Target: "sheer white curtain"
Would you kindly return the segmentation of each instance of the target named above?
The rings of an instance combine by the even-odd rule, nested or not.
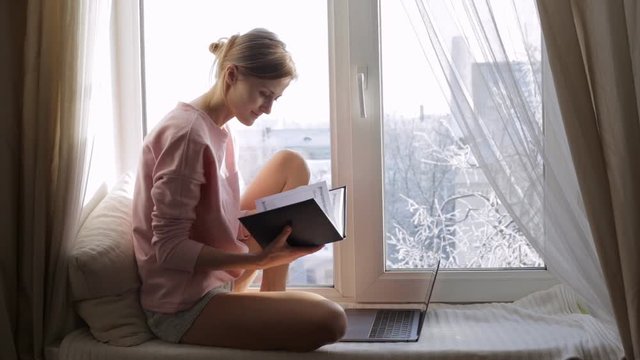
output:
[[[421,44],[424,54],[449,101],[451,111],[479,163],[501,201],[534,248],[542,255],[549,270],[584,299],[584,309],[612,325],[612,310],[585,214],[546,59],[535,2],[531,0],[495,1],[481,1],[403,0],[406,13]],[[478,101],[478,92],[484,92],[489,95]]]
[[[104,129],[113,121],[111,108],[112,88],[110,81],[105,81],[111,76],[110,64],[104,60],[109,58],[110,45],[108,40],[111,12],[111,0],[76,1],[67,11],[74,14],[72,29],[76,29],[75,35],[68,38],[67,51],[74,54],[63,66],[64,76],[60,102],[62,120],[58,132],[60,147],[59,161],[54,162],[55,187],[52,195],[55,199],[54,206],[66,205],[66,211],[58,211],[54,208],[52,221],[54,228],[54,234],[61,234],[60,245],[59,251],[54,251],[51,258],[56,263],[55,272],[50,273],[46,283],[48,288],[47,297],[49,303],[45,313],[45,345],[57,341],[76,325],[70,321],[73,317],[72,305],[67,295],[67,251],[72,245],[79,225],[80,215],[87,200],[95,190],[90,179],[99,176],[108,178],[109,159],[97,156],[96,139],[109,139],[109,132]],[[101,168],[101,174],[90,176],[94,168]]]
[[[142,143],[142,107],[140,45],[139,0],[93,0],[89,6],[91,10],[87,19],[91,24],[91,44],[86,48],[85,57],[87,64],[84,70],[86,95],[83,99],[87,124],[88,160],[84,173],[86,184],[83,194],[82,203],[86,204],[104,187],[109,190],[124,173],[135,171],[138,156]]]
[[[114,84],[113,71],[114,65],[111,42],[112,6],[112,0],[92,0],[90,18],[92,26],[92,41],[85,54],[88,65],[85,69],[87,95],[83,100],[86,107],[87,128],[87,135],[90,144],[89,153],[89,160],[84,173],[86,177],[86,186],[83,196],[83,204],[87,203],[100,186],[104,183],[110,185],[114,183],[116,178],[114,130]]]

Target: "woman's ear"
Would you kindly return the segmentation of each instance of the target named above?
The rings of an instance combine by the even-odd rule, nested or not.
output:
[[[226,74],[225,79],[226,84],[231,85],[235,84],[236,83],[238,79],[238,75],[237,66],[232,64],[231,64],[227,66],[225,70]]]

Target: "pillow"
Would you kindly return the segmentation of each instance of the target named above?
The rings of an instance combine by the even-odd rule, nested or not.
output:
[[[133,175],[127,172],[106,196],[85,219],[70,250],[69,273],[72,294],[76,310],[82,319],[87,323],[92,334],[97,340],[114,345],[123,346],[137,345],[153,337],[146,324],[146,318],[140,305],[138,292],[140,284],[135,261],[131,236],[131,205],[133,182]]]

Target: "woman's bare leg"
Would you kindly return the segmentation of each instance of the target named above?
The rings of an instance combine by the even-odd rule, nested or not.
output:
[[[346,328],[346,317],[343,310],[339,305],[313,293],[294,291],[285,292],[288,266],[283,266],[264,270],[261,292],[242,292],[250,284],[254,274],[247,272],[236,281],[233,293],[215,295],[208,303],[181,340],[183,343],[258,350],[312,351],[326,344],[335,342],[343,336]],[[284,191],[308,184],[309,178],[309,171],[304,161],[297,153],[290,151],[281,151],[274,155],[270,161],[266,164],[246,190],[241,200],[241,208],[245,210],[255,209],[255,199],[268,195]],[[248,243],[251,252],[261,251],[259,245],[253,240]]]
[[[257,350],[312,351],[324,345],[336,342],[344,335],[346,324],[346,316],[340,306],[318,295],[311,293],[291,291],[290,292],[274,291],[273,292],[239,293],[220,294],[213,297],[181,340],[182,343],[235,348]]]
[[[266,163],[246,189],[241,199],[241,208],[246,210],[255,209],[255,200],[262,197],[291,189],[308,184],[310,177],[310,172],[304,159],[296,152],[289,150],[282,150],[273,155],[267,163]]]
[[[245,270],[241,276],[234,281],[233,288],[233,292],[245,292],[254,280],[258,272],[254,270]],[[249,253],[256,253],[260,251],[260,246],[255,240],[249,240],[244,243],[249,246]]]
[[[259,172],[251,183],[247,188],[241,198],[241,210],[251,210],[255,209],[255,200],[262,197],[292,189],[309,183],[310,173],[305,161],[298,153],[288,150],[284,150],[276,153],[272,157]],[[263,270],[263,274],[261,286],[261,291],[278,291],[285,290],[288,272],[288,264]],[[245,289],[251,282],[255,276],[255,271],[251,272],[245,272],[242,277],[236,281],[235,288],[241,291]],[[260,250],[259,245],[253,239],[247,243],[251,252],[256,252]]]

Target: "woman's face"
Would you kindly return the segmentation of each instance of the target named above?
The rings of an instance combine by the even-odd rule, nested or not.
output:
[[[267,80],[241,75],[236,73],[228,80],[229,86],[227,93],[227,103],[234,116],[243,124],[247,126],[251,126],[259,116],[265,113],[269,114],[275,100],[279,98],[292,80],[288,78],[273,80]]]

